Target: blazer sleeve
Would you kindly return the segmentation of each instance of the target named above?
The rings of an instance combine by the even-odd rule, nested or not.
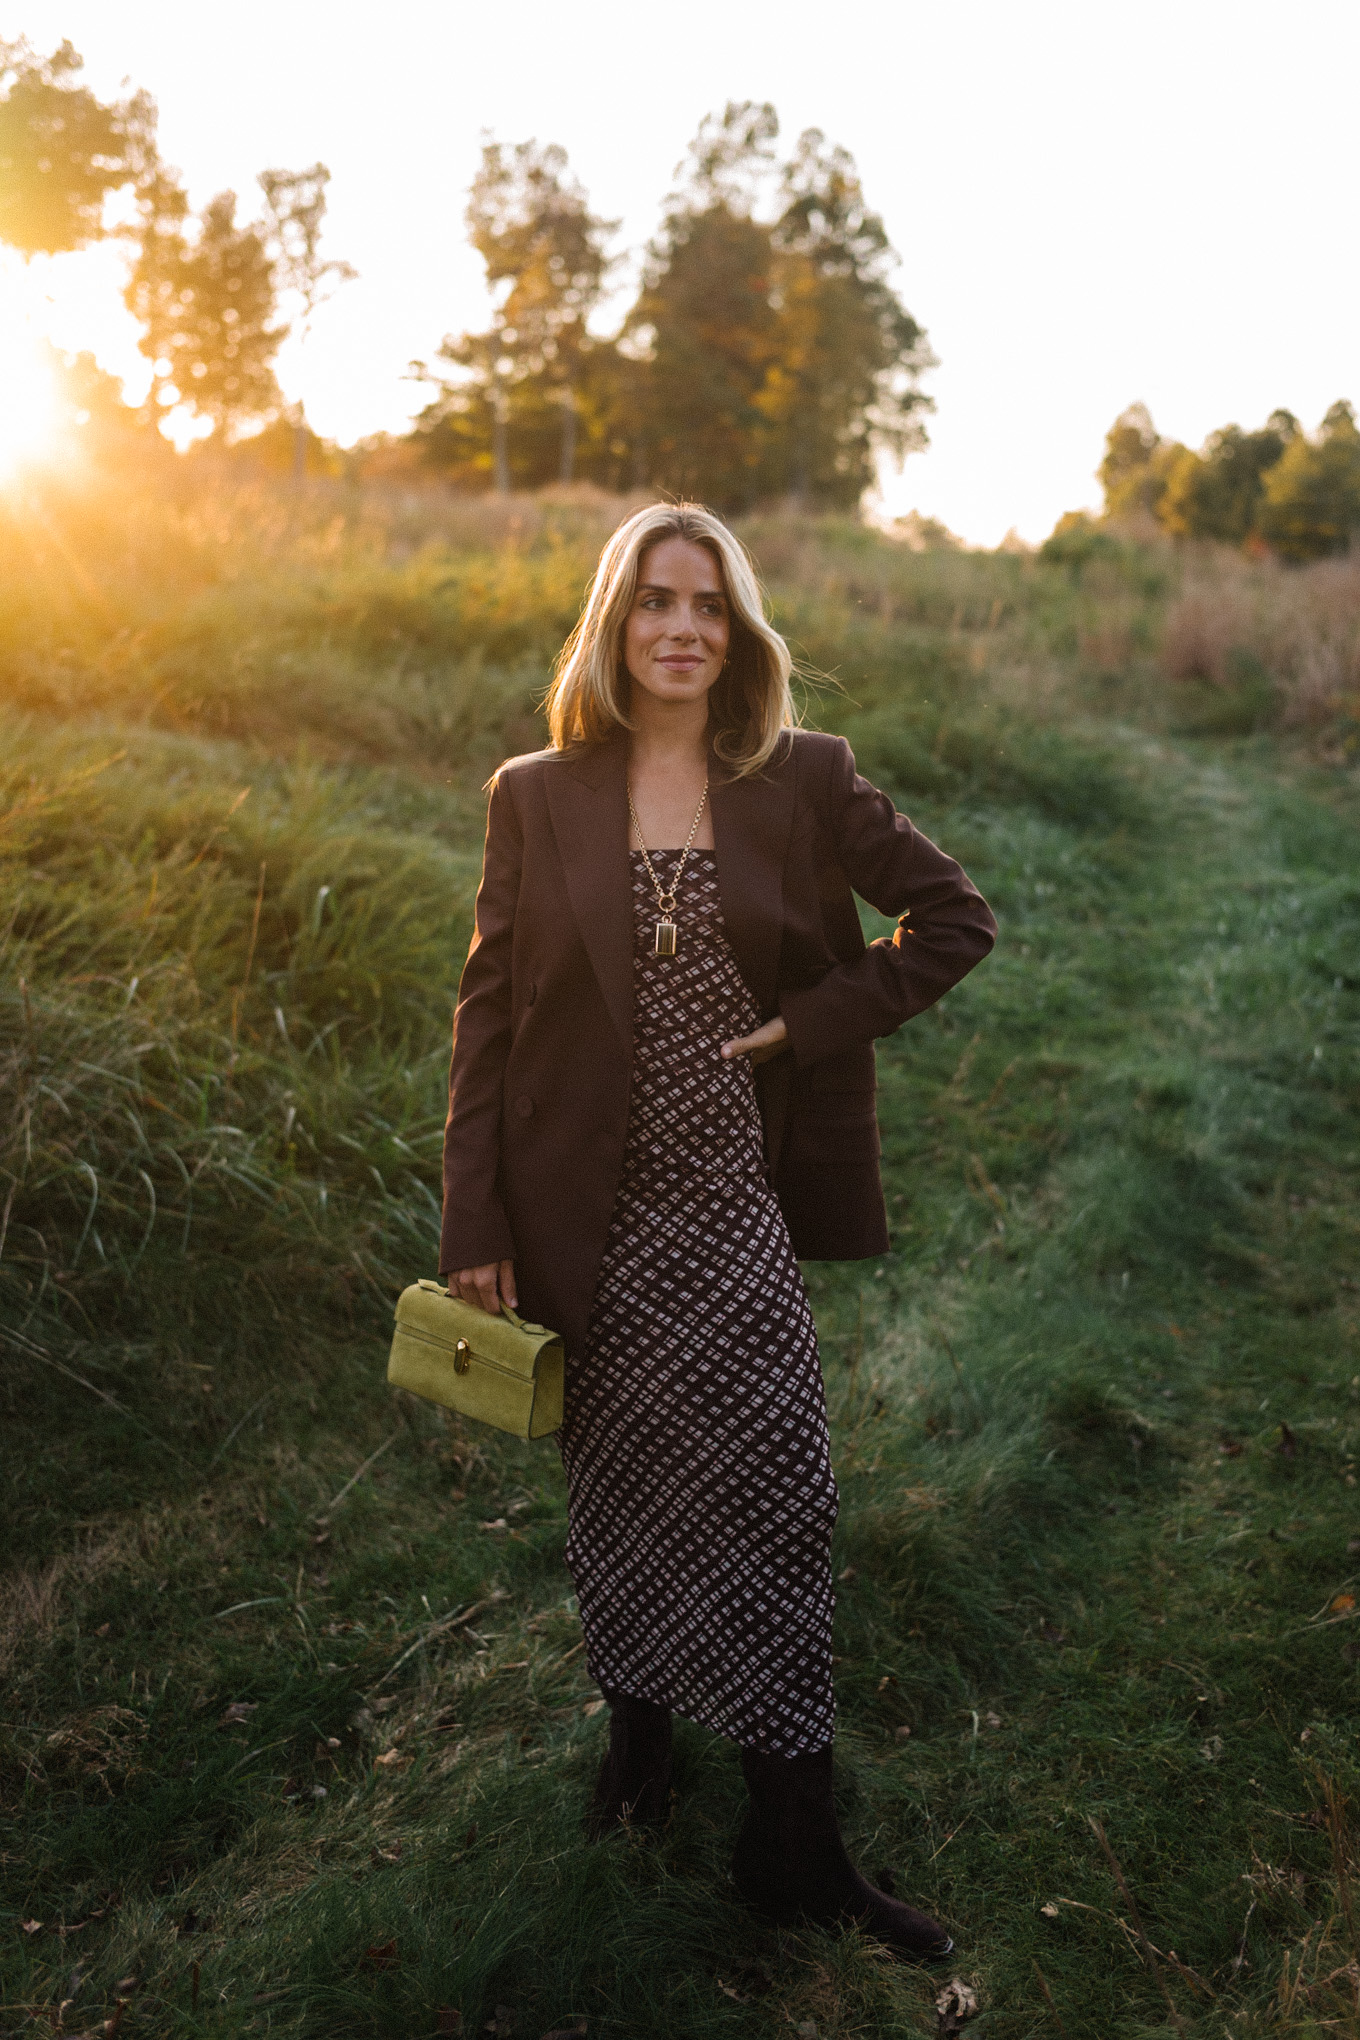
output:
[[[872,942],[857,959],[835,965],[815,986],[783,992],[779,1006],[799,1066],[890,1033],[937,1001],[992,949],[997,930],[992,912],[960,866],[895,810],[892,802],[859,774],[848,742],[835,740],[824,814],[852,889],[881,913],[899,917],[895,935]]]
[[[513,1258],[515,1246],[498,1189],[504,1071],[511,1041],[512,946],[523,856],[522,835],[507,777],[498,776],[490,798],[482,877],[476,898],[474,935],[460,981],[454,1020],[449,1109],[444,1140],[443,1177],[444,1191],[439,1270],[441,1274]]]

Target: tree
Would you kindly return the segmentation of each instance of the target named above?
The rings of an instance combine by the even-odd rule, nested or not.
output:
[[[627,331],[644,356],[648,471],[655,481],[731,508],[787,492],[842,507],[854,504],[872,480],[876,452],[903,453],[922,442],[920,373],[932,362],[923,330],[898,299],[888,279],[895,258],[881,220],[866,203],[852,157],[814,129],[805,132],[782,169],[775,161],[778,120],[771,105],[733,102],[701,126],[663,221]]]
[[[1255,531],[1262,501],[1264,479],[1300,428],[1290,413],[1277,409],[1260,431],[1246,432],[1233,423],[1212,433],[1197,456],[1181,448],[1180,457],[1170,469],[1158,509],[1159,522],[1173,535],[1210,539],[1241,546]]]
[[[103,236],[104,201],[113,190],[145,183],[156,162],[154,102],[143,92],[106,106],[78,80],[84,62],[67,40],[48,58],[38,57],[26,42],[0,43],[0,82],[8,85],[0,104],[0,241],[28,256],[73,251]]]
[[[613,488],[649,484],[735,509],[788,491],[842,506],[859,500],[880,449],[899,455],[922,441],[920,374],[931,361],[923,330],[897,298],[888,277],[894,258],[882,222],[867,206],[851,156],[809,129],[785,166],[777,159],[778,120],[772,105],[734,102],[701,123],[645,257],[639,294],[614,340],[593,338],[586,323],[607,275],[604,242],[614,227],[593,217],[560,149],[487,143],[468,209],[468,224],[498,298],[490,329],[445,340],[433,366],[412,365],[438,392],[416,424],[428,457],[455,478],[507,487],[581,472]]]
[[[1259,520],[1261,534],[1283,560],[1300,562],[1345,552],[1360,527],[1360,436],[1351,404],[1340,400],[1329,408],[1315,437],[1296,434],[1266,476]]]
[[[266,244],[273,263],[276,292],[291,298],[298,312],[291,329],[305,343],[316,311],[345,283],[358,274],[346,261],[322,258],[320,244],[331,172],[321,161],[297,173],[275,168],[262,172],[257,180],[265,200]],[[294,478],[300,480],[305,474],[310,436],[300,400],[292,409]]]
[[[626,323],[625,334],[647,368],[637,390],[644,414],[629,421],[639,473],[679,495],[705,498],[724,508],[741,507],[761,494],[767,420],[758,403],[779,353],[778,316],[770,298],[774,257],[770,229],[753,215],[771,163],[778,122],[772,107],[745,101],[705,120],[696,137],[648,257],[641,290]]]
[[[1120,414],[1107,434],[1104,453],[1098,472],[1105,499],[1105,516],[1117,520],[1135,519],[1140,515],[1159,519],[1163,499],[1174,474],[1185,459],[1195,459],[1180,443],[1161,439],[1145,404],[1137,401]]]
[[[140,350],[153,362],[153,402],[161,407],[181,401],[209,420],[224,439],[230,439],[244,422],[268,416],[281,402],[272,363],[287,327],[271,323],[276,313],[275,271],[262,227],[236,223],[236,193],[224,191],[208,203],[190,235],[186,194],[169,180],[163,180],[145,218],[138,253],[124,297],[143,329]]]
[[[454,452],[489,470],[497,490],[508,490],[513,474],[524,482],[573,479],[584,417],[588,361],[593,349],[587,321],[600,296],[609,265],[605,244],[619,224],[595,217],[561,147],[530,141],[513,146],[487,142],[465,214],[473,244],[483,258],[496,309],[488,332],[446,338],[436,359],[461,373],[451,376],[419,370],[440,392],[420,422],[432,450],[445,459]]]
[[[780,181],[783,209],[774,229],[774,297],[780,322],[780,347],[757,402],[763,413],[783,428],[771,482],[796,494],[851,507],[873,479],[873,454],[884,449],[900,459],[925,439],[919,415],[931,402],[919,388],[919,374],[934,362],[923,330],[898,299],[887,278],[895,258],[880,217],[868,209],[853,159],[846,150],[828,145],[819,129],[802,134]]]

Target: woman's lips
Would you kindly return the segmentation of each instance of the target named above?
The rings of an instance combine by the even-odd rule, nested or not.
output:
[[[674,670],[688,671],[694,669],[703,663],[702,658],[686,656],[663,657],[658,663]]]

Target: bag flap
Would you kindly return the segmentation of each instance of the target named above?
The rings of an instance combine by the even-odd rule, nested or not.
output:
[[[538,1357],[561,1344],[558,1335],[539,1325],[487,1313],[450,1296],[443,1284],[423,1279],[404,1290],[395,1309],[397,1326],[434,1342],[452,1353],[459,1340],[465,1340],[474,1356],[531,1381]]]

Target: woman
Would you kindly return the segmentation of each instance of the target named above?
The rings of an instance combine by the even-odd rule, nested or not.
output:
[[[831,1539],[837,1506],[815,1332],[795,1256],[851,1260],[888,1248],[878,1164],[873,1041],[931,1005],[990,949],[995,921],[966,876],[857,774],[846,742],[794,728],[788,648],[767,621],[751,561],[718,517],[693,506],[639,510],[609,540],[548,698],[550,748],[503,765],[493,783],[476,925],[455,1015],[441,1264],[452,1293],[493,1312],[502,1300],[563,1332],[569,1358],[561,1446],[570,1488],[567,1560],[579,1595],[590,1669],[611,1704],[611,1741],[594,1796],[593,1826],[662,1820],[669,1800],[672,1711],[737,1740],[751,1800],[732,1869],[743,1895],[781,1918],[852,1919],[905,1958],[943,1957],[953,1945],[938,1923],[870,1886],[850,1865],[832,1799]],[[893,939],[864,944],[853,892],[900,920]]]

